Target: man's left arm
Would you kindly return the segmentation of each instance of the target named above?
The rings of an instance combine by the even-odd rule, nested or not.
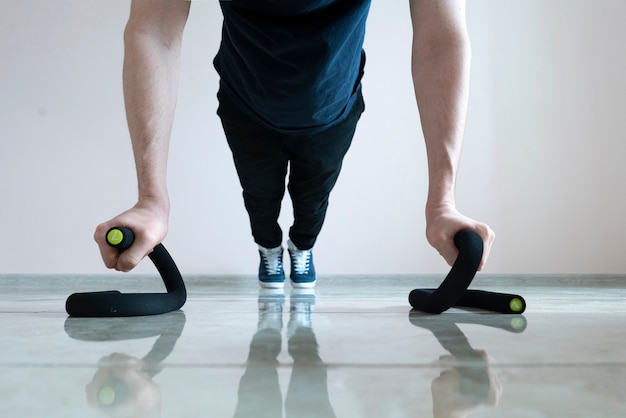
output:
[[[464,0],[409,0],[413,27],[412,60],[412,77],[427,151],[429,182],[426,210],[426,235],[428,241],[451,266],[456,259],[458,251],[453,241],[454,234],[462,229],[474,229],[484,240],[484,253],[479,269],[485,266],[495,235],[488,225],[464,216],[456,209],[455,196],[456,178],[463,140],[469,91],[471,48],[466,26]]]

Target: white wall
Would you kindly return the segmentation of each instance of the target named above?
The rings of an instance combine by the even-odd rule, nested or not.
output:
[[[626,202],[623,186],[626,177],[624,127],[626,61],[624,51],[626,2],[615,0],[593,2],[586,0],[469,0],[468,19],[473,45],[473,77],[467,133],[458,189],[459,209],[492,225],[498,235],[487,273],[626,273],[624,242]],[[0,273],[105,273],[91,234],[96,224],[133,205],[136,187],[121,92],[122,33],[130,1],[78,0],[0,2],[0,262]],[[425,155],[409,73],[410,24],[407,1],[374,0],[366,40],[368,62],[364,84],[367,107],[331,202],[328,218],[316,249],[317,269],[322,273],[440,273],[449,269],[425,241],[423,211],[426,189]],[[251,274],[257,269],[257,257],[231,159],[215,112],[217,77],[211,63],[219,42],[221,17],[217,2],[194,2],[185,36],[181,89],[171,151],[169,182],[172,202],[171,228],[166,243],[184,274]],[[154,272],[148,261],[139,267],[138,272]],[[281,219],[286,230],[291,218],[287,210]]]

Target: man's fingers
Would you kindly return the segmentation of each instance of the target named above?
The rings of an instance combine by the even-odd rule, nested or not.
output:
[[[165,237],[167,233],[168,213],[168,204],[150,199],[142,199],[130,209],[97,226],[94,234],[94,238],[99,247],[105,266],[109,268],[124,272],[130,271],[140,263]],[[109,230],[114,227],[121,227],[128,228],[133,231],[134,241],[130,247],[122,251],[109,245],[106,236]]]
[[[457,247],[456,247],[453,243],[451,247],[449,246],[442,252],[440,254],[444,259],[449,266],[452,266],[458,257],[459,251]]]
[[[483,241],[483,252],[480,264],[479,263],[478,271],[482,270],[486,263],[489,257],[489,254],[495,238],[495,233],[487,226],[483,224],[480,224],[473,227],[466,227],[461,229],[469,229],[474,231],[480,235]],[[458,249],[451,238],[446,237],[441,239],[433,244],[449,266],[453,265],[457,258],[459,253]]]
[[[109,245],[106,239],[106,234],[111,227],[120,226],[114,221],[110,221],[105,223],[98,225],[94,234],[94,238],[98,245],[104,263],[107,268],[117,270],[123,272],[127,272],[133,269],[140,263],[142,259],[152,251],[154,247],[149,241],[139,237],[136,230],[135,241],[128,249],[122,251]]]
[[[481,228],[477,228],[476,232],[480,235],[483,240],[483,253],[481,261],[478,268],[478,271],[481,271],[486,264],[495,238],[495,232],[490,228],[487,225],[481,224]]]
[[[458,250],[454,242],[455,235],[461,230],[470,230],[475,232],[483,239],[483,254],[477,270],[480,270],[485,266],[488,259],[495,238],[495,234],[489,226],[463,215],[451,204],[444,204],[432,210],[427,213],[427,221],[426,236],[428,241],[438,252],[444,259],[448,265],[452,266],[458,257]]]
[[[98,246],[104,263],[107,268],[112,269],[116,267],[118,260],[119,255],[119,251],[109,245],[106,240],[106,233],[109,229],[106,223],[104,223],[97,226],[94,235],[94,239]]]
[[[115,267],[117,271],[127,272],[131,270],[137,266],[145,256],[149,254],[153,250],[153,246],[149,244],[145,244],[141,245],[142,243],[136,241],[131,247],[125,250],[121,253],[117,259],[117,263]]]

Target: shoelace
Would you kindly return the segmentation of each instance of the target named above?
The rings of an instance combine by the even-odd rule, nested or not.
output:
[[[267,273],[270,275],[280,274],[282,267],[282,263],[280,259],[279,255],[269,254],[263,254],[263,258]]]
[[[291,258],[293,265],[295,273],[300,274],[307,274],[309,267],[311,250],[305,250],[303,251],[291,251]]]

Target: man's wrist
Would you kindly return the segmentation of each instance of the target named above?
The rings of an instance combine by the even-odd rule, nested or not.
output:
[[[426,203],[425,212],[427,219],[431,217],[440,215],[440,213],[456,209],[454,198],[439,198],[437,199],[429,198]]]
[[[138,199],[137,206],[146,208],[150,208],[151,210],[160,212],[166,216],[169,216],[170,206],[169,196],[165,192],[165,194],[161,193],[162,194],[141,194]]]

